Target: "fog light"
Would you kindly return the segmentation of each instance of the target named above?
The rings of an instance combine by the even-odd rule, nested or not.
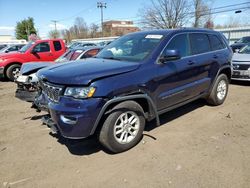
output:
[[[60,115],[60,118],[63,123],[73,125],[77,123],[77,118],[69,116]]]

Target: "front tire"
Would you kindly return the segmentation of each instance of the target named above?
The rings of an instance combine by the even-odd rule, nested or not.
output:
[[[8,68],[6,72],[6,74],[7,78],[11,81],[14,81],[15,79],[15,77],[18,73],[20,71],[21,65],[17,64],[14,64],[9,67]]]
[[[228,92],[229,83],[228,78],[225,74],[220,74],[217,79],[208,98],[207,97],[207,102],[210,104],[215,106],[223,104],[227,96]]]
[[[137,103],[133,101],[126,101],[117,105],[113,108],[104,122],[99,135],[99,140],[102,145],[106,148],[114,153],[117,153],[125,151],[135,146],[141,140],[143,131],[145,126],[145,120],[142,107]]]

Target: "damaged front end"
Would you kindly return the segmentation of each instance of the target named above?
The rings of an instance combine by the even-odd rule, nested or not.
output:
[[[27,75],[19,75],[15,81],[15,82],[17,85],[17,89],[15,95],[15,97],[21,100],[28,102],[34,102],[35,98],[38,94],[38,85],[37,87],[38,80],[36,74],[34,73],[35,74]]]
[[[48,111],[47,105],[47,101],[43,94],[42,93],[41,88],[39,88],[38,81],[38,77],[37,79],[36,73],[34,73],[30,75],[19,75],[15,81],[16,85],[17,83],[17,88],[15,93],[15,97],[21,100],[28,102],[32,102],[32,104],[31,108],[34,108],[38,111],[36,112],[44,111]]]

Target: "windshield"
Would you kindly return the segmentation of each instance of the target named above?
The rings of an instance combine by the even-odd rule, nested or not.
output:
[[[155,34],[135,33],[137,34],[131,34],[120,38],[114,41],[101,51],[96,57],[98,58],[111,59],[119,60],[136,61],[141,61],[147,57],[155,48],[160,42],[163,38],[163,35]]]
[[[250,45],[246,45],[246,46],[240,49],[238,53],[245,54],[250,54]]]
[[[60,63],[68,61],[76,60],[79,56],[81,53],[82,55],[83,50],[70,50],[66,52],[61,56],[55,60],[56,63]]]
[[[19,52],[25,52],[36,42],[30,42],[28,43],[19,50]]]
[[[238,43],[249,43],[250,41],[250,37],[243,37],[236,42]]]

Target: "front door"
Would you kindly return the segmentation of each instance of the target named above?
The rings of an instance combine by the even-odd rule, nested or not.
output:
[[[188,34],[178,34],[172,38],[165,48],[162,54],[167,50],[178,50],[180,54],[181,58],[177,60],[170,61],[163,63],[157,65],[158,72],[157,77],[157,84],[158,86],[156,92],[156,97],[158,111],[163,109],[179,103],[191,97],[188,91],[190,86],[195,80],[197,75],[197,71],[195,65],[194,57],[191,56]]]
[[[42,42],[33,47],[33,51],[36,53],[31,53],[30,58],[31,56],[31,61],[52,61],[54,60],[53,56],[53,52],[52,54],[50,47],[49,42]]]

